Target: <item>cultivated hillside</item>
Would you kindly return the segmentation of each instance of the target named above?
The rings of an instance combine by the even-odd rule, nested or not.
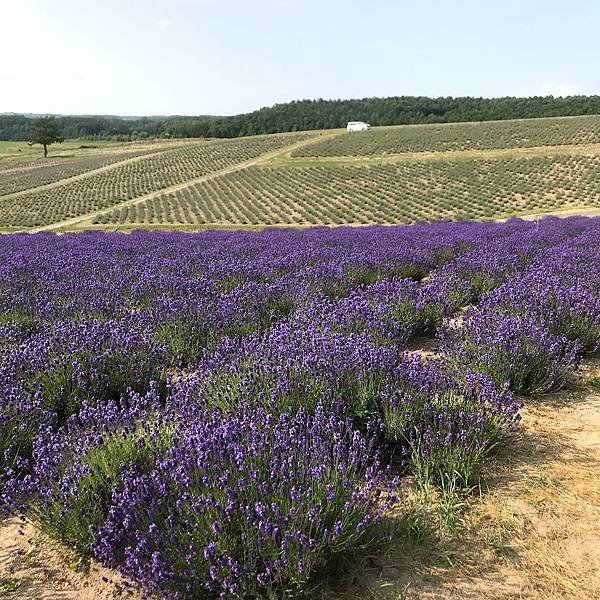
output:
[[[248,137],[232,140],[182,140],[140,145],[101,145],[95,149],[71,143],[68,151],[53,147],[50,161],[35,160],[29,155],[21,157],[12,149],[12,157],[0,160],[0,226],[4,231],[77,228],[177,228],[293,226],[351,224],[355,225],[408,223],[420,221],[505,218],[514,215],[590,212],[600,209],[600,116],[588,116],[453,124],[410,125],[375,128],[368,132],[348,134],[341,129]]]

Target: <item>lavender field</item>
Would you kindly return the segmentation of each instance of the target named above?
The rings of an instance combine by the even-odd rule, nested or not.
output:
[[[495,223],[457,222],[404,226],[238,232],[105,234],[101,233],[11,235],[0,238],[0,461],[3,511],[25,515],[47,533],[139,583],[146,593],[168,598],[305,596],[337,564],[366,550],[377,552],[388,516],[403,513],[402,481],[406,478],[441,489],[466,489],[476,484],[487,457],[511,443],[524,402],[560,388],[585,354],[600,350],[600,219],[577,217]]]

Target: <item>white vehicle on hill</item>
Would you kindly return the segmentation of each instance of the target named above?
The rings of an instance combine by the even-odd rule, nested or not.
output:
[[[347,127],[347,132],[366,131],[370,129],[371,125],[367,123],[358,121],[353,121],[355,122],[348,122]]]

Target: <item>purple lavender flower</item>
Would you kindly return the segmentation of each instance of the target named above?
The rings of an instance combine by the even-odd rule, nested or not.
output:
[[[410,226],[237,232],[40,235],[4,235],[0,241],[0,475],[4,508],[25,509],[50,533],[130,575],[151,592],[178,598],[205,595],[260,597],[303,586],[337,553],[352,553],[371,540],[371,525],[386,508],[379,492],[395,497],[383,460],[412,471],[419,481],[451,486],[472,484],[483,460],[518,423],[520,405],[511,392],[540,394],[560,386],[583,353],[600,348],[600,219],[547,219],[536,225],[515,218],[504,223],[435,223]],[[441,356],[426,359],[403,353],[411,336],[438,334]]]

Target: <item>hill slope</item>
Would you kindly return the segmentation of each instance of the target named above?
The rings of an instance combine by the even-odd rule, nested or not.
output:
[[[0,227],[7,231],[71,228],[115,228],[158,227],[175,228],[292,226],[383,223],[409,223],[417,221],[503,218],[520,215],[600,210],[600,116],[478,123],[376,127],[369,132],[348,134],[341,130],[269,135],[232,140],[194,141],[167,144],[136,150],[119,147],[120,155],[111,158],[111,154],[56,157],[56,164],[17,166],[0,170]]]

